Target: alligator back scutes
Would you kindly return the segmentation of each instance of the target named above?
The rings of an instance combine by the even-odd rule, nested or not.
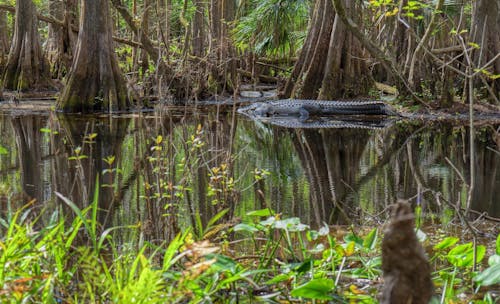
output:
[[[284,99],[282,100],[278,100],[266,102],[272,105],[280,106],[285,107],[291,107],[299,105],[311,104],[325,106],[336,106],[340,107],[347,106],[351,106],[374,105],[386,105],[383,101],[361,100],[348,100],[344,101],[336,100],[324,100],[302,99]]]
[[[304,120],[312,115],[319,116],[342,115],[383,115],[398,116],[398,114],[388,105],[381,101],[370,101],[362,100],[340,101],[316,100],[288,99],[280,100],[265,102],[257,102],[248,106],[238,109],[238,112],[249,116],[253,118],[267,117],[286,116],[294,115],[299,116]]]

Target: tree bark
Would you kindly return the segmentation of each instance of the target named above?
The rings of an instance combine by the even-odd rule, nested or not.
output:
[[[0,71],[3,70],[4,65],[8,55],[9,49],[9,41],[8,32],[7,17],[6,12],[2,11],[0,11]]]
[[[310,29],[306,41],[313,44],[303,49],[295,68],[285,90],[285,95],[306,99],[332,99],[342,97],[352,97],[366,95],[373,82],[367,67],[363,60],[363,51],[359,42],[348,30],[334,10],[331,0],[317,0]],[[345,1],[348,5],[347,13],[350,18],[360,13],[360,7],[352,1]],[[294,84],[292,90],[289,89],[292,82]],[[295,79],[304,79],[296,83]],[[297,65],[300,66],[300,74],[298,71]]]
[[[314,7],[311,20],[305,42],[301,52],[298,59],[295,64],[291,74],[287,81],[283,90],[280,94],[280,97],[285,98],[289,98],[293,95],[293,91],[296,83],[298,81],[305,63],[309,61],[309,58],[313,52],[312,50],[314,45],[316,45],[317,41],[319,37],[319,31],[317,30],[320,26],[321,20],[318,16],[322,9],[323,1],[317,1]]]
[[[327,58],[329,51],[329,42],[333,27],[335,14],[330,0],[318,0],[320,6],[317,17],[322,21],[316,24],[317,28],[313,30],[318,32],[318,38],[315,45],[309,51],[303,70],[304,79],[303,83],[298,83],[298,86],[294,90],[299,98],[308,99],[316,99],[325,73],[325,59]]]
[[[497,0],[476,0],[473,10],[473,18],[471,26],[472,39],[476,44],[480,46],[480,49],[476,50],[473,56],[475,68],[481,68],[492,60],[491,64],[486,69],[489,73],[499,75],[500,73],[500,58],[493,59],[500,54],[500,2]],[[495,80],[489,78],[489,82],[492,86],[492,90],[496,96],[500,96],[500,77]]]
[[[48,38],[46,51],[51,70],[52,77],[59,78],[65,75],[69,69],[71,65],[73,57],[73,51],[76,44],[77,35],[73,32],[72,27],[76,26],[76,15],[77,5],[76,0],[67,0],[65,6],[60,0],[51,0],[49,3],[49,9],[50,15],[58,20],[64,20],[64,26],[61,27],[59,24],[49,23],[48,26]]]
[[[68,75],[66,85],[57,103],[57,109],[64,112],[112,112],[128,110],[131,104],[131,100],[127,95],[127,89],[115,55],[112,34],[112,27],[108,2],[109,1],[81,0],[81,12],[80,27],[74,62]]]
[[[170,42],[170,18],[171,4],[171,0],[157,0],[158,22],[158,33],[159,41],[162,41],[164,48],[165,55],[168,59],[169,52]]]
[[[195,57],[203,57],[206,51],[205,48],[205,30],[204,26],[205,6],[205,2],[200,0],[195,0],[194,2],[195,10],[193,23],[192,28],[192,36],[191,43],[192,41],[191,52]]]
[[[326,63],[324,75],[319,94],[319,99],[329,100],[339,98],[363,96],[367,96],[369,89],[373,87],[374,83],[371,77],[364,59],[364,53],[360,43],[352,33],[348,31],[346,27],[337,15],[336,15],[331,34],[328,54],[326,58]],[[353,1],[344,1],[347,15],[352,19],[359,20],[361,15],[361,7]]]
[[[37,29],[37,16],[35,7],[32,0],[18,0],[16,3],[16,12],[14,34],[4,75],[3,82],[4,89],[13,90],[26,91],[32,89],[47,89],[51,87],[49,76],[49,67],[48,62],[44,59],[39,40],[39,35]]]
[[[150,9],[151,5],[150,0],[144,0],[143,9],[142,23],[141,27],[142,31],[142,35],[149,37],[149,21]],[[149,68],[149,58],[148,54],[145,50],[141,50],[141,69],[142,75],[146,74]]]

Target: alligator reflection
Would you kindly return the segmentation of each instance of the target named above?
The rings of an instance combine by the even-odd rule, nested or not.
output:
[[[314,227],[326,223],[357,223],[372,219],[397,198],[409,198],[422,204],[425,212],[432,211],[444,216],[458,204],[465,208],[467,188],[461,177],[468,181],[470,174],[467,128],[443,124],[395,124],[385,129],[288,129],[242,119],[238,121],[228,114],[206,113],[186,116],[169,113],[144,117],[137,115],[129,118],[69,117],[52,114],[48,116],[0,116],[1,147],[0,164],[0,209],[4,212],[10,203],[12,208],[19,208],[33,197],[36,206],[50,210],[61,209],[69,220],[74,214],[54,193],[59,192],[83,209],[92,202],[98,181],[98,217],[102,229],[114,226],[137,225],[143,239],[156,243],[170,239],[179,231],[189,226],[200,236],[207,232],[204,228],[219,211],[228,210],[222,221],[244,216],[247,211],[268,207],[285,216],[297,216]],[[500,207],[494,199],[500,195],[500,177],[498,173],[500,157],[495,139],[495,127],[478,127],[476,143],[476,184],[470,209],[500,217]],[[125,229],[119,238],[137,237],[137,233]],[[51,212],[46,212],[45,218],[51,217]]]

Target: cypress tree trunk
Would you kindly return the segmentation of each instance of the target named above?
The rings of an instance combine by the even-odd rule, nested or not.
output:
[[[9,42],[8,31],[7,20],[7,16],[5,11],[0,11],[0,71],[3,70],[4,65],[5,65],[9,50]]]
[[[59,0],[50,0],[49,7],[50,15],[59,20],[64,20],[65,26],[63,27],[49,23],[48,26],[48,39],[46,49],[47,55],[51,70],[52,77],[56,78],[60,78],[66,74],[71,65],[73,57],[73,51],[76,44],[77,37],[70,28],[76,24],[76,0],[67,0],[65,5]]]
[[[357,39],[349,33],[344,25],[335,13],[331,0],[317,0],[315,6],[313,17],[306,41],[312,44],[304,47],[283,95],[306,99],[333,99],[341,97],[352,97],[366,95],[373,82],[363,59],[363,50]],[[344,1],[347,14],[354,20],[360,17],[361,7],[353,1]]]
[[[329,100],[339,98],[348,98],[367,95],[369,90],[374,84],[364,59],[364,53],[360,43],[346,28],[340,19],[336,16],[331,33],[329,48],[325,66],[324,76],[319,94],[319,99]],[[361,9],[360,4],[355,1],[344,1],[346,13],[351,19],[360,24]]]
[[[57,103],[57,109],[64,112],[111,112],[127,110],[130,106],[130,100],[128,96],[124,79],[119,68],[117,59],[115,55],[112,37],[112,26],[110,15],[108,1],[81,0],[81,15],[78,40],[74,60],[70,71],[67,77],[67,83]]]
[[[500,2],[497,0],[479,0],[475,2],[473,16],[471,33],[473,41],[480,46],[480,49],[475,51],[474,58],[474,62],[475,68],[481,68],[500,53]],[[500,58],[496,58],[487,69],[489,73],[498,75],[500,72]],[[492,86],[492,91],[497,97],[500,96],[500,78],[495,79],[497,80],[489,79]]]
[[[15,29],[3,80],[3,86],[5,89],[12,90],[26,91],[30,89],[39,89],[50,88],[49,69],[48,62],[44,59],[39,40],[39,36],[37,30],[37,21],[36,10],[32,0],[18,0],[16,3]]]

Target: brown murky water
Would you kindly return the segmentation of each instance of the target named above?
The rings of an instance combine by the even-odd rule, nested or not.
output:
[[[205,223],[220,211],[229,208],[226,218],[243,217],[247,211],[268,207],[287,216],[296,216],[313,226],[338,223],[379,224],[387,206],[399,198],[408,198],[421,205],[424,214],[433,214],[443,222],[452,220],[456,207],[469,209],[471,217],[487,214],[492,217],[500,217],[500,155],[496,130],[498,126],[486,125],[476,128],[474,186],[471,203],[467,206],[467,183],[470,178],[468,128],[446,123],[397,122],[381,129],[338,128],[332,129],[290,129],[258,123],[239,116],[214,112],[182,114],[178,113],[142,114],[120,117],[88,117],[51,114],[0,115],[0,189],[2,197],[0,208],[18,208],[31,199],[36,199],[35,206],[41,210],[59,208],[69,216],[73,213],[58,197],[56,192],[68,198],[81,208],[85,208],[94,198],[98,188],[99,220],[104,227],[141,224],[141,230],[149,241],[169,239],[180,230],[196,222],[198,216]]]

